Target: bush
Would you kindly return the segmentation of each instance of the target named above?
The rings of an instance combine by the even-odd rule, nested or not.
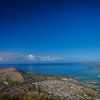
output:
[[[20,83],[21,82],[13,81],[7,81],[8,85],[16,85]]]
[[[39,93],[35,94],[37,93],[33,94],[35,93],[31,93],[29,94],[17,94],[12,96],[8,94],[0,94],[0,100],[55,100],[50,98],[46,98],[42,95],[37,94]]]

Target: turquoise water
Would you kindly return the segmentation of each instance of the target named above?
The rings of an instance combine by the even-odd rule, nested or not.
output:
[[[89,76],[100,75],[100,69],[97,68],[97,67],[86,65],[81,65],[81,63],[54,63],[50,64],[48,63],[46,64],[0,64],[0,69],[4,68],[13,67],[23,71],[35,72],[36,73],[45,74],[60,75],[77,76]]]
[[[89,76],[100,75],[100,69],[96,67],[88,65],[81,65],[81,63],[54,63],[50,64],[52,63],[48,64],[49,63],[45,64],[0,64],[0,69],[5,68],[7,68],[11,67],[16,68],[22,71],[34,72],[36,73],[45,74],[60,75],[76,76]],[[88,78],[77,79],[75,80],[83,82],[90,79],[95,79],[100,80],[100,78],[94,77],[96,78]],[[100,83],[90,83],[97,86],[100,86]],[[0,83],[1,84],[2,84],[4,83]]]
[[[0,85],[5,85],[5,83],[4,82],[0,82]]]
[[[100,80],[100,77],[93,77],[91,78],[80,78],[74,79],[74,80],[82,82],[85,82],[87,80]],[[87,83],[90,84],[95,85],[100,87],[100,83]]]

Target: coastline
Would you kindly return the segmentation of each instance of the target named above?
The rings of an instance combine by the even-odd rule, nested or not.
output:
[[[96,83],[94,84],[99,83],[100,83],[100,82],[85,82],[88,83]]]
[[[68,98],[70,100],[74,97],[77,100],[79,98],[88,98],[88,97],[92,99],[92,98],[97,97],[97,98],[99,97],[99,93],[100,87],[92,84],[88,84],[84,82],[75,81],[74,78],[85,78],[83,77],[87,78],[92,77],[94,76],[69,76],[65,75],[67,76],[60,75],[40,74],[32,72],[25,72],[30,81],[27,84],[26,82],[22,84],[19,84],[11,86],[7,85],[7,88],[2,88],[1,87],[1,91],[3,89],[3,93],[7,93],[14,94],[21,92],[23,89],[23,92],[25,88],[27,88],[26,90],[26,94],[27,92],[31,92],[30,89],[32,89],[33,91],[33,87],[36,92],[35,88],[37,90],[39,85],[41,89],[42,90],[46,93],[50,93],[50,94],[58,97],[62,99],[64,98]],[[4,82],[6,84],[8,83],[4,80],[1,82]],[[87,97],[84,96],[84,92],[87,96]],[[30,87],[31,85],[32,87],[32,88]],[[19,88],[19,92],[18,90]],[[8,90],[10,91],[7,91]]]
[[[52,76],[56,76],[60,77],[60,76],[64,78],[66,77],[67,78],[77,79],[84,78],[91,78],[96,77],[100,77],[100,75],[88,76],[76,76],[72,75],[74,76],[64,75],[58,75],[54,74],[56,75],[50,74],[40,74],[35,72],[31,72],[25,71],[27,73],[33,73],[39,75]]]
[[[84,82],[91,83],[100,83],[100,80],[87,80]]]
[[[94,66],[98,68],[100,68],[100,63],[95,63],[97,64],[93,63],[87,62],[82,64],[83,65],[89,65]]]
[[[2,82],[5,83],[7,86],[8,84],[8,83],[4,81]]]

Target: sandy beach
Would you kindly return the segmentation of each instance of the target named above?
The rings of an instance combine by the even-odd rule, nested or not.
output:
[[[4,81],[3,81],[7,86],[8,83]]]

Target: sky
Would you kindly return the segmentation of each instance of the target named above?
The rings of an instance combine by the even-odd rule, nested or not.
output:
[[[0,63],[19,63],[32,62],[36,63],[43,62],[96,62],[100,62],[100,0],[0,0]]]

